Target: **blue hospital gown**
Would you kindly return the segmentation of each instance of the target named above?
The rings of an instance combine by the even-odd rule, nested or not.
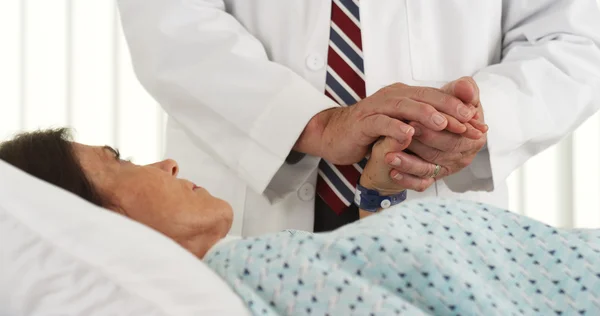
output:
[[[568,230],[558,229],[510,212],[474,202],[438,199],[408,202],[330,233],[319,234],[283,232],[221,244],[207,255],[205,262],[228,283],[245,302],[254,315],[534,315],[600,315],[600,230]]]

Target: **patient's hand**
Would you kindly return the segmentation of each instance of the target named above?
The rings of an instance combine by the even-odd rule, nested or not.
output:
[[[397,183],[394,178],[399,172],[390,167],[390,161],[386,161],[386,155],[389,160],[392,156],[387,153],[399,152],[405,149],[406,146],[387,136],[386,138],[380,138],[373,146],[370,157],[360,179],[360,184],[366,188],[376,190],[383,195],[391,195],[396,194],[406,189]],[[362,218],[371,214],[371,212],[360,210],[360,217]]]

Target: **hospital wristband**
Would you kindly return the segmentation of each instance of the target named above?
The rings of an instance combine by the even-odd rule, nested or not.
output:
[[[376,212],[381,209],[385,209],[398,204],[406,200],[407,196],[407,190],[402,191],[398,194],[382,196],[378,191],[366,188],[357,183],[355,195],[354,202],[359,208],[369,212]]]

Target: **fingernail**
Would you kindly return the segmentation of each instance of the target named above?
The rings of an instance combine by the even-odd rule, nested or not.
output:
[[[415,131],[414,134],[414,136],[421,136],[422,132],[420,128],[418,127],[413,127]]]
[[[469,107],[462,105],[460,105],[458,109],[459,114],[465,118],[470,118],[471,114],[472,116],[472,111]]]
[[[400,166],[401,162],[401,159],[397,157],[396,156],[390,164],[393,166]]]
[[[397,180],[400,180],[404,177],[399,173],[398,173],[392,177]]]
[[[405,133],[408,134],[412,134],[414,132],[414,128],[412,126],[408,126],[405,130]]]
[[[446,121],[445,117],[444,117],[440,114],[434,114],[432,118],[433,122],[437,125],[443,125]]]

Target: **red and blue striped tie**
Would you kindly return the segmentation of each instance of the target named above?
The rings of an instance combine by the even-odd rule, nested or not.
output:
[[[360,21],[358,0],[334,0],[332,4],[330,37],[328,53],[328,63],[326,79],[326,95],[343,106],[349,106],[354,104],[366,97],[365,86]],[[356,185],[366,163],[366,159],[360,162],[352,165],[343,166],[335,165],[324,160],[320,162],[319,166],[317,186],[317,192],[320,197],[335,213],[340,214],[353,202]]]

